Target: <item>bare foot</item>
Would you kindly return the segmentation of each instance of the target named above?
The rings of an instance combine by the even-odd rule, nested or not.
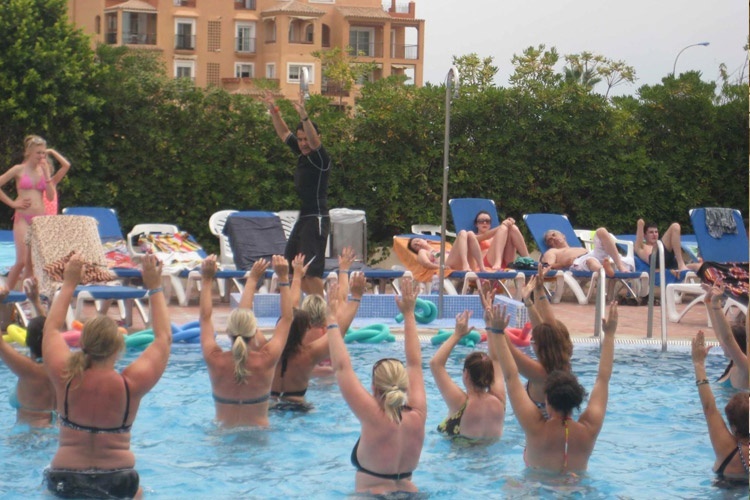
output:
[[[606,259],[602,262],[602,265],[605,271],[606,276],[611,278],[615,276],[615,271],[612,264],[610,260]]]

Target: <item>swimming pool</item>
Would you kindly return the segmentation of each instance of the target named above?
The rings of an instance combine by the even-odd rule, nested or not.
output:
[[[641,346],[617,344],[607,415],[586,475],[573,483],[524,470],[522,458],[524,436],[509,409],[503,436],[499,442],[472,446],[445,438],[434,430],[448,412],[426,367],[436,348],[428,343],[422,345],[428,397],[427,433],[419,468],[414,473],[414,483],[430,498],[489,496],[496,498],[558,497],[566,494],[579,498],[748,498],[747,486],[729,490],[713,487],[713,456],[694,382],[689,352],[684,348],[665,352]],[[354,470],[348,458],[359,433],[359,424],[345,404],[333,380],[313,380],[307,397],[317,406],[311,414],[271,413],[271,430],[218,430],[213,423],[214,409],[207,373],[197,345],[175,345],[165,376],[142,402],[133,430],[132,445],[146,496],[156,498],[346,498],[354,489]],[[5,365],[0,365],[0,458],[0,498],[43,498],[42,469],[48,464],[56,448],[56,430],[31,433],[13,424],[16,414],[5,401],[16,380]],[[358,375],[369,385],[371,364],[380,357],[403,357],[403,343],[390,344],[349,346]],[[573,365],[587,390],[591,389],[598,364],[598,347],[576,344]],[[457,381],[464,355],[472,350],[458,345],[446,366]],[[726,360],[713,352],[706,363],[712,380],[722,372]],[[721,409],[732,392],[712,386]],[[137,353],[129,352],[124,358],[131,361]]]

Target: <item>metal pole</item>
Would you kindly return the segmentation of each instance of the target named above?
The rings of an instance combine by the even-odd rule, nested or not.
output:
[[[441,239],[439,268],[438,317],[443,319],[444,303],[444,294],[443,281],[445,277],[445,257],[447,217],[448,193],[449,161],[450,129],[450,116],[451,94],[451,87],[453,87],[454,92],[458,90],[459,76],[458,70],[452,66],[446,76],[445,116],[443,178],[442,199],[441,228]]]
[[[680,50],[675,58],[673,66],[672,76],[675,77],[676,66],[678,59],[682,53],[683,52],[687,49],[691,47],[698,46],[707,46],[711,43],[709,42],[699,42],[701,43],[697,43],[689,45]]]

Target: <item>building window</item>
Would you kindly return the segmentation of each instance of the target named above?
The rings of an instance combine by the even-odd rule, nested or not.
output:
[[[276,43],[276,25],[275,21],[271,20],[264,22],[265,42],[268,43]]]
[[[105,15],[106,28],[105,39],[105,44],[116,44],[118,31],[117,26],[117,13],[109,13]]]
[[[96,34],[100,34],[101,32],[101,18],[98,14],[95,18],[94,25],[95,23],[95,32]]]
[[[330,28],[327,24],[322,24],[322,36],[321,41],[322,47],[329,47],[331,46],[330,35]]]
[[[299,83],[302,68],[304,67],[308,68],[309,78],[309,82],[310,84],[314,83],[314,67],[312,64],[308,64],[288,63],[287,79],[287,83]]]
[[[221,47],[221,21],[208,21],[207,32],[207,51],[219,51]]]
[[[349,44],[351,48],[352,55],[358,55],[371,57],[375,57],[374,44],[374,28],[363,28],[350,28],[350,39]]]
[[[254,78],[254,65],[251,63],[235,63],[235,77],[240,78]]]
[[[175,19],[175,49],[184,50],[195,50],[195,19]]]
[[[176,60],[174,63],[174,74],[175,78],[186,78],[195,79],[195,62],[191,60]]]
[[[266,72],[265,74],[267,79],[273,79],[277,78],[276,73],[276,64],[274,63],[267,63],[266,66]]]
[[[308,43],[313,43],[314,39],[314,25],[311,23],[305,26],[304,40]]]
[[[236,23],[236,41],[235,48],[236,52],[245,53],[256,53],[255,44],[255,23]]]

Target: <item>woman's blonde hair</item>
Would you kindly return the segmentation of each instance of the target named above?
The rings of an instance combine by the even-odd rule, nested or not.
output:
[[[247,341],[255,336],[257,332],[257,320],[252,310],[245,308],[236,308],[230,314],[227,321],[227,333],[233,340],[231,352],[232,351],[234,362],[234,375],[237,383],[244,383],[246,378],[250,373],[246,366],[247,354],[248,350]]]
[[[305,297],[301,305],[301,309],[309,314],[311,325],[316,327],[325,326],[327,318],[327,305],[326,301],[322,296],[315,294],[310,294]]]
[[[383,401],[385,413],[391,421],[401,421],[401,410],[408,402],[407,392],[408,388],[408,376],[405,367],[399,360],[393,359],[384,359],[377,362],[373,365],[373,384],[376,391],[376,396],[378,393]]]
[[[79,342],[81,350],[72,354],[68,359],[65,371],[65,381],[69,382],[75,377],[91,366],[92,361],[104,360],[115,353],[123,351],[125,347],[124,337],[119,333],[117,324],[110,317],[99,315],[85,323]]]
[[[37,135],[27,135],[24,140],[24,158],[28,157],[30,153],[30,149],[34,146],[41,145],[46,148],[46,141],[41,137]]]

